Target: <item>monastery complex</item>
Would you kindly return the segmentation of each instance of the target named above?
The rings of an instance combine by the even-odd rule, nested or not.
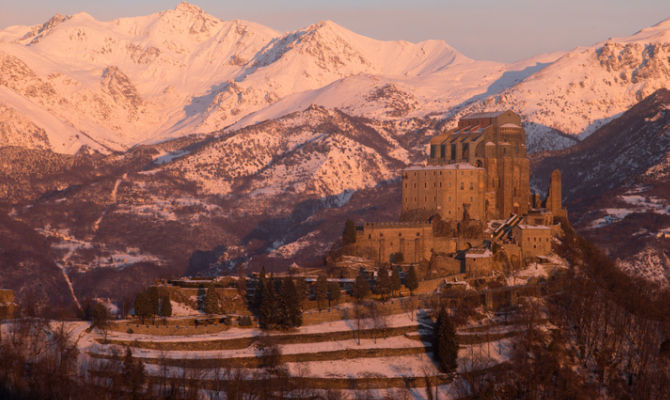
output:
[[[561,173],[557,170],[553,172],[547,197],[543,200],[531,191],[529,185],[529,160],[526,153],[526,138],[519,114],[509,111],[487,112],[470,114],[460,119],[457,127],[431,138],[429,157],[425,165],[410,167],[402,171],[402,212],[399,222],[366,223],[357,227],[356,244],[357,253],[381,263],[396,262],[417,263],[426,262],[445,275],[460,274],[469,277],[491,274],[496,269],[517,268],[534,259],[549,255],[551,251],[552,236],[559,232],[559,218],[567,218],[567,213],[561,202]]]

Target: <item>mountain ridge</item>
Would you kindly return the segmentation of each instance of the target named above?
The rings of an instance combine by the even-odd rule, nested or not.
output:
[[[448,121],[466,112],[489,108],[513,108],[528,121],[529,151],[571,146],[575,141],[560,134],[584,137],[668,80],[670,73],[664,56],[668,51],[668,19],[626,38],[619,38],[567,52],[543,55],[511,64],[469,59],[442,40],[430,40],[418,43],[377,40],[363,36],[327,20],[285,34],[252,22],[238,20],[224,21],[210,15],[198,7],[183,2],[174,9],[143,16],[100,22],[84,12],[68,16],[57,15],[40,25],[10,27],[0,31],[0,53],[28,65],[29,75],[6,88],[16,93],[10,96],[0,93],[0,104],[45,132],[49,140],[38,144],[60,152],[75,153],[78,145],[86,145],[104,152],[122,150],[139,143],[150,143],[191,134],[213,134],[306,109],[311,103],[345,110],[350,114],[388,120],[430,116]],[[107,68],[115,68],[136,91],[141,104],[132,98],[106,93],[100,83]],[[13,138],[0,144],[21,144],[15,130],[8,128],[5,135]],[[566,95],[574,93],[589,101],[570,101]],[[26,146],[38,145],[32,139],[24,141]],[[599,76],[592,82],[582,76]],[[14,74],[17,63],[7,66]],[[604,104],[595,99],[609,99]]]

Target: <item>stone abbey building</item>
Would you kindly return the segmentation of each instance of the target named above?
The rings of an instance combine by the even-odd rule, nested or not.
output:
[[[455,274],[460,268],[460,273],[480,273],[490,268],[492,256],[491,248],[494,241],[506,246],[508,255],[512,254],[519,259],[541,256],[551,252],[551,236],[557,229],[555,218],[567,215],[561,204],[561,179],[559,170],[553,173],[548,195],[544,202],[531,193],[529,185],[529,160],[526,153],[526,138],[520,116],[509,111],[473,113],[461,118],[456,128],[435,136],[430,140],[430,153],[426,165],[409,167],[402,171],[402,209],[401,222],[366,223],[357,230],[356,246],[360,253],[380,263],[388,262],[401,258],[404,262],[415,263],[435,259],[436,255],[449,255],[456,260],[451,264]]]

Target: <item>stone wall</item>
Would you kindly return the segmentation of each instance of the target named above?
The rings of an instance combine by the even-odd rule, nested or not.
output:
[[[451,164],[442,166],[410,167],[402,172],[402,212],[406,213],[415,210],[433,210],[444,219],[460,221],[463,217],[464,207],[467,207],[470,217],[479,220],[486,220],[485,205],[485,170],[481,168],[476,168],[469,164]]]
[[[14,294],[12,290],[0,289],[0,320],[4,319],[8,319],[13,317],[15,309],[14,298]]]
[[[516,242],[520,245],[523,259],[527,258],[547,255],[551,253],[552,227],[546,226],[517,225],[514,229],[513,234]]]

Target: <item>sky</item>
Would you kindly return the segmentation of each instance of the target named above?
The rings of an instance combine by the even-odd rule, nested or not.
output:
[[[612,37],[627,36],[670,17],[670,0],[416,0],[410,1],[388,0],[283,0],[279,1],[261,0],[193,0],[189,2],[197,5],[212,15],[225,20],[238,19],[253,21],[283,32],[295,30],[323,20],[331,20],[357,33],[380,40],[404,40],[415,42],[432,39],[443,40],[470,58],[510,62],[549,52],[570,50],[578,46],[588,46]],[[88,0],[0,0],[0,29],[12,25],[30,25],[41,24],[57,13],[72,14],[83,11],[102,21],[148,14],[175,7],[181,1],[137,0],[92,1]]]

